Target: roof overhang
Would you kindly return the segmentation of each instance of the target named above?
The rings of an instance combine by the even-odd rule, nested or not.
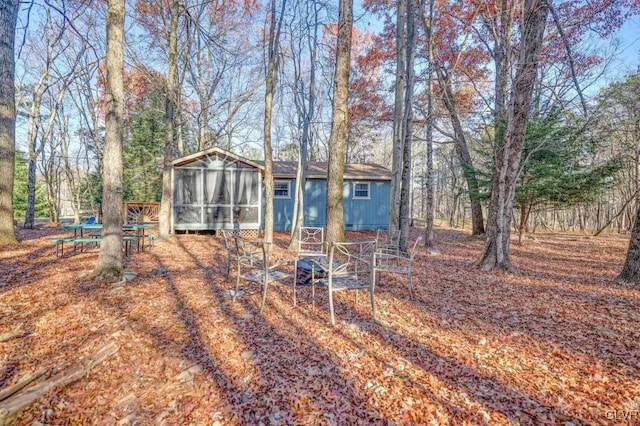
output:
[[[226,157],[238,162],[241,162],[261,170],[264,170],[264,166],[258,162],[253,161],[225,150],[218,147],[215,147],[179,158],[172,161],[172,166],[181,166],[198,160],[207,158],[216,155]]]
[[[208,149],[176,159],[172,161],[172,166],[183,166],[196,161],[207,159],[213,156],[220,156],[249,166],[264,172],[265,166],[262,160],[251,160],[218,147]],[[391,181],[391,172],[387,169],[379,165],[374,164],[358,163],[351,164],[347,163],[345,167],[343,179],[353,181]],[[297,162],[291,161],[273,161],[273,174],[275,179],[295,179],[297,176]],[[327,172],[328,164],[325,162],[314,162],[308,164],[307,179],[327,179]]]

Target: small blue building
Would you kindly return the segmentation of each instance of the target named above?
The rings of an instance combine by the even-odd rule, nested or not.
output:
[[[241,229],[259,229],[263,226],[264,212],[263,162],[250,160],[219,148],[213,148],[173,160],[172,179],[172,230],[190,230],[232,229],[235,216]],[[346,230],[362,230],[386,228],[388,224],[391,172],[382,166],[368,163],[345,164],[344,181],[344,221]],[[274,230],[290,230],[292,225],[296,183],[297,161],[274,161]],[[305,226],[326,226],[327,162],[314,162],[309,163],[305,188],[305,209],[304,220]]]

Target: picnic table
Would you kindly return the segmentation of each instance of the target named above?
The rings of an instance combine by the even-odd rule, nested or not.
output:
[[[153,241],[153,234],[149,234],[145,235],[145,230],[154,228],[156,226],[152,223],[135,223],[131,224],[124,224],[123,229],[125,232],[130,231],[135,231],[130,235],[134,235],[139,238],[138,243],[138,251],[144,251],[145,238],[149,237]]]
[[[74,248],[80,243],[80,250],[82,253],[85,244],[99,244],[101,241],[101,231],[103,228],[103,224],[97,223],[82,223],[78,224],[72,224],[62,225],[61,229],[74,231],[73,237],[51,239],[56,245],[56,255],[64,255],[64,243],[74,243]],[[152,243],[155,238],[155,234],[145,234],[145,230],[153,228],[155,224],[145,223],[137,224],[123,224],[123,230],[125,233],[122,240],[125,244],[125,251],[126,255],[130,255],[133,242],[137,244],[137,251],[144,251],[145,238],[149,238]],[[87,235],[85,235],[85,231],[94,231]]]
[[[74,230],[74,238],[77,237],[78,231],[80,232],[80,238],[82,238],[85,236],[83,234],[85,230],[101,230],[104,226],[101,224],[86,224],[79,223],[81,224],[70,224],[61,226],[61,229],[66,230]]]

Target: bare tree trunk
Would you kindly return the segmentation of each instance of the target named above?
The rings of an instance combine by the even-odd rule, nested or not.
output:
[[[334,77],[334,90],[331,133],[329,141],[329,157],[327,187],[327,242],[344,242],[343,191],[343,181],[348,123],[348,107],[352,33],[353,23],[353,0],[340,0],[336,65]]]
[[[49,216],[50,222],[56,224],[59,222],[60,195],[60,177],[62,173],[61,166],[61,157],[57,154],[58,142],[54,142],[54,138],[50,138],[49,149],[50,155],[42,158],[40,165],[40,170],[45,182],[47,194],[47,206],[49,210]],[[63,109],[59,115],[61,116],[59,125],[59,137],[61,141],[68,132],[68,126]]]
[[[500,11],[500,20],[499,29],[494,26],[495,21],[489,20],[486,21],[492,29],[490,33],[495,34],[495,46],[493,52],[493,56],[495,67],[495,81],[494,86],[495,98],[494,107],[495,145],[496,149],[504,142],[504,134],[507,122],[507,93],[511,60],[511,41],[515,8],[513,3],[510,3],[506,0],[501,0]]]
[[[634,226],[632,230],[629,246],[624,266],[621,272],[617,278],[618,281],[631,282],[640,282],[640,207],[637,212]]]
[[[526,227],[531,206],[528,210],[524,202],[520,207],[520,218],[518,230],[518,243],[522,245],[526,231]]]
[[[35,207],[36,183],[36,164],[37,156],[35,147],[31,145],[29,146],[28,167],[27,201],[27,204],[24,226],[25,229],[34,229]],[[36,144],[37,140],[34,139],[31,143]]]
[[[171,4],[171,17],[169,31],[168,61],[169,65],[167,79],[167,85],[165,103],[165,137],[163,155],[162,195],[159,216],[159,237],[166,240],[169,236],[171,229],[172,208],[171,203],[172,194],[171,181],[171,176],[172,162],[174,150],[177,95],[176,83],[177,79],[177,38],[179,13],[178,10],[179,4],[177,0],[173,0]]]
[[[34,121],[35,125],[35,130],[31,135],[32,139],[29,139],[29,155],[28,178],[28,194],[27,209],[24,227],[32,230],[34,226],[35,214],[36,181],[37,163],[38,157],[43,155],[44,151],[45,145],[50,139],[51,135],[59,109],[62,108],[64,97],[69,83],[68,79],[73,78],[73,74],[74,67],[64,81],[59,93],[53,101],[48,112],[49,118],[44,125],[40,121],[40,109],[42,92],[33,89],[34,102],[30,113],[34,115],[28,119]],[[45,83],[48,78],[49,71],[46,71],[41,82]],[[43,127],[41,133],[39,127]]]
[[[403,120],[404,92],[406,80],[406,66],[405,62],[406,56],[405,23],[405,19],[407,11],[407,0],[399,0],[397,8],[396,31],[396,62],[394,113],[393,130],[392,169],[392,177],[390,189],[389,230],[392,233],[400,229],[400,213],[402,182],[402,170],[404,135]]]
[[[302,125],[302,134],[299,154],[298,169],[296,183],[296,195],[294,209],[294,220],[289,248],[293,250],[296,249],[296,244],[299,239],[300,230],[304,225],[304,208],[305,204],[304,195],[305,190],[309,157],[309,150],[311,135],[311,125],[315,111],[316,72],[318,28],[318,6],[316,2],[305,3],[313,9],[312,13],[313,29],[312,37],[308,37],[309,59],[309,79],[308,102],[305,102],[305,97],[304,92],[295,97],[299,116],[301,117]],[[299,74],[296,79],[302,79]],[[299,66],[294,68],[299,71]]]
[[[45,67],[38,81],[31,90],[31,103],[28,108],[29,112],[27,136],[28,150],[28,171],[27,194],[27,205],[24,226],[25,229],[33,229],[34,225],[35,205],[36,179],[36,161],[40,151],[38,148],[38,138],[41,125],[41,114],[40,110],[42,98],[46,89],[42,88],[48,86],[47,82],[52,64],[52,48],[47,38],[46,63]],[[47,15],[49,23],[50,17],[48,13]]]
[[[279,62],[278,57],[280,32],[287,0],[283,0],[279,16],[276,18],[276,0],[271,0],[270,7],[271,22],[270,25],[268,45],[268,58],[266,78],[265,101],[265,113],[263,130],[264,144],[264,163],[265,167],[264,176],[264,181],[266,196],[264,235],[265,241],[273,241],[274,215],[273,201],[274,193],[273,164],[273,153],[271,135],[273,98],[274,96]]]
[[[206,150],[206,145],[208,141],[209,108],[209,106],[203,102],[201,102],[201,111],[198,117],[198,151]]]
[[[19,4],[18,0],[0,1],[0,247],[17,244],[13,219],[13,196],[15,149],[15,120],[16,116],[15,99],[15,60],[14,55],[15,33]]]
[[[433,16],[434,0],[429,0],[429,5],[428,16],[423,19],[427,36],[428,65],[427,86],[426,85],[427,107],[426,140],[427,148],[427,156],[426,160],[427,166],[427,183],[426,204],[425,219],[424,244],[426,248],[433,248],[434,244],[434,185],[433,178],[434,174],[433,163],[433,127],[434,123],[433,116],[433,89],[432,85],[433,77],[433,34],[432,30]]]
[[[475,263],[484,270],[498,268],[513,270],[509,255],[510,243],[510,224],[516,185],[518,177],[521,156],[524,146],[524,137],[530,109],[534,83],[536,78],[539,61],[539,52],[543,42],[543,37],[549,8],[546,0],[525,0],[523,14],[520,55],[512,90],[504,142],[497,155],[496,170],[493,182],[487,227],[487,234],[483,250]]]
[[[184,119],[182,111],[181,103],[180,101],[177,113],[177,124],[176,128],[177,138],[177,148],[179,156],[184,156],[186,151],[185,152],[185,147],[183,135],[183,121]]]
[[[454,131],[454,142],[456,151],[469,192],[472,220],[472,235],[480,235],[484,233],[484,222],[481,204],[478,200],[479,184],[476,175],[476,171],[466,139],[463,127],[458,114],[450,78],[441,67],[436,65],[436,72],[441,85],[443,89],[443,100],[449,114]]]
[[[409,236],[409,221],[411,200],[412,196],[411,185],[411,177],[413,125],[414,74],[415,76],[414,64],[416,44],[415,21],[416,12],[413,0],[407,1],[407,38],[406,61],[406,84],[404,100],[403,122],[402,125],[404,130],[403,135],[404,140],[403,145],[403,163],[401,179],[399,227],[400,231],[400,248],[406,249]],[[419,16],[422,15],[422,6],[419,9]]]
[[[123,177],[122,158],[124,94],[123,83],[123,61],[125,0],[108,0],[107,29],[107,50],[106,55],[107,81],[105,105],[105,139],[103,177],[103,232],[100,250],[100,254],[95,267],[94,274],[99,279],[119,278],[122,274],[122,259],[123,255],[122,244],[122,231],[123,219],[122,202],[123,192],[122,183]]]

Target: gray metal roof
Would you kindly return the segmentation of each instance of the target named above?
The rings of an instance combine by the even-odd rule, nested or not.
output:
[[[392,179],[391,171],[383,166],[371,163],[350,163],[344,165],[344,178],[351,180],[377,180],[388,181]],[[227,151],[220,148],[215,147],[207,150],[195,153],[172,161],[172,166],[181,166],[217,154],[228,157],[264,171],[264,161],[260,161],[250,160]],[[297,173],[298,161],[274,161],[273,166],[274,178],[288,178],[292,179],[296,177]],[[327,179],[328,162],[309,162],[308,166],[307,179]]]
[[[351,180],[391,180],[391,172],[386,168],[377,164],[367,163],[352,163],[344,165],[344,178]],[[273,161],[274,178],[295,178],[297,173],[298,161]],[[327,179],[328,162],[310,162],[308,165],[307,178],[312,179]]]

